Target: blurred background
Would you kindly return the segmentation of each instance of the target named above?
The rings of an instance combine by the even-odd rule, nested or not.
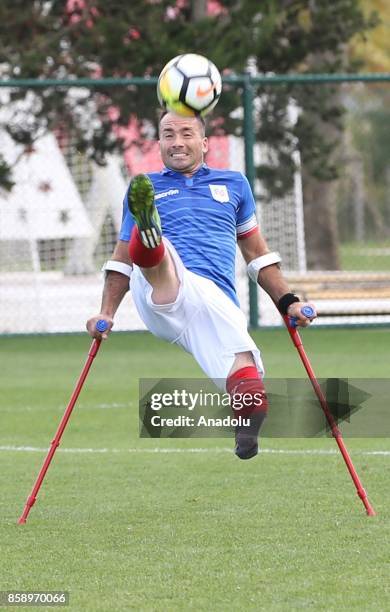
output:
[[[99,0],[35,1],[2,0],[0,10],[0,334],[83,331],[86,319],[99,310],[102,285],[101,265],[111,254],[121,222],[123,198],[131,175],[162,168],[156,137],[157,109],[156,78],[167,61],[180,53],[195,52],[208,56],[223,74],[224,88],[220,101],[207,122],[211,148],[206,160],[209,165],[246,172],[255,192],[259,221],[272,249],[281,251],[284,270],[294,291],[317,304],[321,316],[315,324],[385,324],[390,322],[390,69],[389,4],[380,0],[270,0],[262,2],[201,0],[106,2]],[[242,260],[237,257],[237,282],[240,302],[253,327],[280,325],[280,316],[260,288],[254,299]],[[115,329],[143,329],[129,294],[118,312]]]

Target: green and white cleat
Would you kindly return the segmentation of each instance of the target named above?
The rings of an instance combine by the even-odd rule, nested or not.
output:
[[[154,201],[155,194],[152,182],[148,176],[144,174],[138,174],[131,181],[127,196],[129,209],[137,225],[142,242],[148,248],[154,248],[160,245],[162,238],[161,221],[156,207]]]

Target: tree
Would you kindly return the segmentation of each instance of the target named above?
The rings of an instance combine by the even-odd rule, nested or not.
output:
[[[389,93],[388,84],[366,86],[354,94],[353,110],[350,114],[346,131],[347,155],[360,167],[360,171],[351,172],[346,176],[345,185],[341,185],[345,192],[360,192],[360,197],[344,197],[338,214],[356,217],[355,227],[344,223],[346,238],[360,240],[369,238],[378,240],[390,237],[390,173],[388,163],[390,152],[389,124],[390,126]],[[383,16],[382,20],[373,28],[362,36],[354,36],[349,47],[349,55],[352,60],[358,60],[364,71],[375,72],[390,72],[390,41],[387,24],[389,14],[389,7],[386,0],[361,0],[362,10],[367,16],[373,9]]]
[[[54,78],[96,76],[144,76],[157,75],[165,63],[175,55],[189,50],[207,55],[223,71],[241,73],[248,68],[248,60],[261,73],[315,72],[349,70],[353,67],[345,52],[346,45],[353,36],[372,26],[374,17],[364,15],[357,0],[263,0],[221,0],[213,2],[214,12],[205,15],[205,0],[135,0],[131,2],[95,0],[34,0],[29,3],[19,0],[3,0],[0,4],[0,77]],[[263,102],[259,114],[257,137],[273,150],[272,158],[257,170],[271,195],[284,193],[291,185],[294,169],[292,152],[300,148],[306,182],[313,179],[319,183],[315,193],[325,193],[321,187],[337,177],[337,164],[334,154],[341,124],[340,108],[334,87],[263,86],[256,92]],[[39,131],[47,128],[71,132],[77,137],[78,148],[103,164],[105,153],[123,145],[117,135],[119,126],[127,126],[131,118],[137,117],[141,136],[156,119],[156,101],[154,88],[138,88],[133,86],[62,91],[58,89],[36,90],[30,98],[35,108],[33,121],[30,112],[8,119],[5,128],[15,140],[28,146]],[[230,118],[230,112],[240,104],[239,92],[234,87],[227,87],[217,109],[224,121],[213,123],[220,130],[240,132],[240,121]],[[293,126],[287,116],[292,99],[300,111],[298,122]],[[10,98],[14,102],[26,98],[26,90],[13,90]],[[318,248],[313,245],[312,266],[323,265],[316,259]],[[325,209],[328,204],[325,199],[317,206]],[[329,248],[323,245],[325,255]]]
[[[363,70],[373,72],[390,72],[390,38],[388,34],[389,6],[387,0],[360,0],[360,5],[364,15],[369,16],[374,11],[383,17],[377,23],[375,27],[364,33],[353,37],[349,46],[349,54],[352,59],[358,61]]]
[[[307,256],[309,268],[327,269],[338,267],[337,231],[335,185],[339,167],[338,149],[343,127],[343,119],[338,87],[329,85],[291,85],[277,87],[259,87],[258,94],[262,96],[264,103],[261,108],[258,135],[259,141],[269,143],[272,149],[272,158],[258,169],[259,175],[268,187],[270,196],[279,191],[282,195],[292,184],[294,167],[292,153],[296,148],[300,149],[303,171],[304,204],[305,222],[310,229],[306,237]],[[303,1],[284,0],[280,1],[269,0],[262,7],[261,29],[251,42],[252,52],[256,59],[258,69],[263,73],[276,72],[326,73],[351,71],[355,66],[346,53],[348,41],[359,32],[363,32],[377,22],[373,14],[366,18],[355,0],[336,0],[330,3],[323,0]],[[293,126],[289,116],[289,108],[292,102],[300,112],[297,122]],[[242,3],[242,10],[248,9],[252,2]]]

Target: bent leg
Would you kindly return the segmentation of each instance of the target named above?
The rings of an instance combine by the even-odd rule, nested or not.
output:
[[[173,259],[164,244],[160,218],[155,203],[155,194],[152,182],[148,176],[143,173],[134,177],[131,181],[127,195],[129,209],[133,216],[135,223],[130,240],[129,253],[132,262],[138,266],[153,290],[152,299],[155,304],[160,305],[173,303],[177,298],[180,284]]]
[[[177,299],[180,283],[177,273],[175,264],[170,253],[167,249],[164,256],[159,265],[149,268],[141,268],[142,273],[146,279],[153,288],[152,296],[152,301],[157,305],[174,303],[173,302]]]
[[[158,246],[151,248],[145,246],[140,237],[138,228],[136,225],[133,229],[129,246],[129,255],[134,264],[139,266],[143,275],[153,288],[152,299],[155,304],[168,304],[174,302],[178,295],[180,283],[177,273],[175,264],[168,249],[166,249],[163,240]]]

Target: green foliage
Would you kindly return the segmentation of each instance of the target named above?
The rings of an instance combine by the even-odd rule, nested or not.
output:
[[[294,167],[292,152],[299,147],[302,162],[308,174],[320,180],[332,180],[338,176],[338,160],[332,156],[343,126],[343,120],[338,87],[334,85],[304,85],[290,84],[285,86],[259,87],[257,92],[262,101],[258,125],[258,140],[269,145],[273,151],[272,160],[259,168],[259,175],[265,183],[270,195],[281,195],[292,186]],[[260,22],[257,34],[251,42],[258,69],[263,73],[325,73],[350,72],[356,67],[348,58],[345,52],[347,44],[351,37],[375,25],[376,19],[373,15],[365,19],[356,0],[337,0],[331,3],[324,1],[310,2],[306,0],[269,1],[265,3],[263,18]],[[298,119],[295,125],[289,116],[289,109],[292,105],[299,110]],[[252,2],[242,3],[247,5],[249,11]]]
[[[85,0],[82,8],[69,12],[65,2],[38,0],[27,3],[20,0],[3,0],[0,4],[0,33],[2,44],[0,51],[0,77],[40,78],[138,76],[157,75],[165,63],[177,54],[190,51],[202,53],[214,61],[222,71],[241,73],[247,69],[250,57],[260,73],[331,72],[352,69],[344,50],[350,38],[375,24],[373,16],[364,18],[358,0],[269,0],[260,3],[256,0],[220,0],[221,14],[193,20],[191,3],[176,3],[169,0],[128,2],[97,0]],[[97,88],[87,91],[54,89],[27,93],[34,108],[34,120],[29,116],[20,121],[20,112],[7,122],[7,130],[18,142],[29,143],[44,129],[59,129],[76,135],[80,150],[85,151],[99,163],[104,163],[104,153],[123,146],[121,139],[113,136],[113,129],[128,124],[130,117],[137,117],[142,134],[148,122],[156,123],[156,97],[154,87],[132,87]],[[291,185],[293,170],[291,153],[299,145],[309,172],[320,178],[331,179],[336,175],[335,165],[328,160],[334,141],[325,138],[320,126],[340,123],[340,113],[332,87],[260,87],[257,92],[262,100],[257,138],[273,149],[272,160],[258,170],[271,191],[282,193]],[[224,122],[211,121],[211,129],[228,132],[240,130],[239,122],[230,118],[230,112],[240,105],[239,90],[227,88],[216,111],[224,118]],[[288,107],[292,100],[302,110],[297,124],[293,126],[288,117]],[[26,90],[13,90],[11,99],[15,101],[26,98]],[[106,114],[109,107],[117,109],[115,117]]]
[[[378,242],[388,240],[390,236],[389,184],[390,178],[388,161],[390,157],[390,114],[389,110],[390,92],[388,88],[378,84],[371,84],[355,91],[352,99],[349,103],[348,123],[346,127],[348,147],[346,155],[360,164],[344,176],[339,185],[338,210],[340,233],[342,240],[373,240]],[[356,181],[360,181],[358,191],[359,202],[363,210],[364,220],[364,235],[356,234]],[[387,261],[383,260],[377,264],[384,269],[389,269]],[[375,264],[371,269],[377,269]],[[376,262],[372,261],[371,266]]]

